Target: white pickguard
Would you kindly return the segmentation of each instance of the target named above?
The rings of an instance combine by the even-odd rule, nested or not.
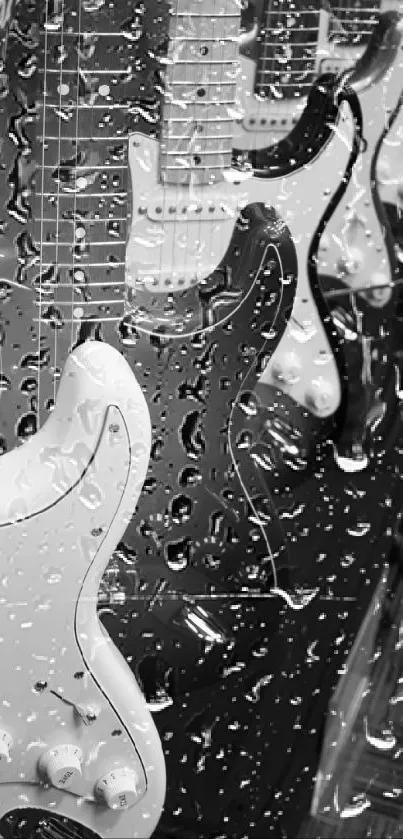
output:
[[[1,458],[0,524],[1,528],[0,628],[2,677],[0,719],[1,732],[10,735],[13,741],[9,762],[0,753],[0,816],[18,807],[38,807],[71,818],[105,838],[128,839],[151,836],[160,816],[165,794],[165,765],[159,736],[131,670],[99,623],[96,608],[99,583],[112,553],[133,515],[148,467],[151,433],[148,409],[141,390],[123,356],[106,344],[92,341],[78,347],[67,360],[54,412],[33,439]],[[38,768],[41,756],[51,747],[69,744],[80,748],[83,754],[82,775],[62,790],[45,783]],[[110,809],[93,794],[99,777],[125,767],[137,775],[138,801],[129,809]],[[72,705],[96,708],[96,719],[87,726]],[[34,687],[41,682],[43,690]]]
[[[338,277],[350,290],[369,289],[360,293],[372,307],[382,308],[390,299],[392,293],[390,264],[382,227],[378,219],[371,192],[371,163],[379,139],[387,123],[388,116],[398,103],[403,84],[403,54],[401,48],[394,62],[380,81],[359,93],[363,119],[365,149],[359,154],[347,189],[322,238],[319,253],[319,267],[320,273]]]
[[[344,174],[351,151],[354,126],[349,107],[343,108],[335,133],[325,149],[315,160],[286,178],[267,179],[250,176],[238,185],[225,183],[209,187],[199,187],[197,195],[201,206],[206,207],[213,198],[216,206],[226,205],[231,194],[233,208],[256,202],[272,205],[289,227],[296,247],[298,260],[298,284],[293,316],[278,347],[264,373],[267,380],[274,378],[278,387],[283,388],[297,401],[319,416],[329,416],[336,411],[342,395],[337,366],[311,292],[307,271],[307,258],[313,234]],[[161,208],[194,200],[194,189],[183,186],[166,187],[159,182],[158,163],[159,146],[156,140],[137,134],[131,137],[129,158],[133,193],[133,210],[131,231],[127,251],[127,282],[135,289],[138,282],[142,285],[150,265],[161,266],[161,276],[175,276],[174,284],[178,285],[178,265],[195,265],[195,241],[201,254],[205,254],[205,262],[199,261],[200,276],[205,277],[218,263],[229,248],[238,212],[234,210],[232,219],[218,221],[198,220],[196,214],[184,221],[175,217],[170,221],[167,213],[164,221],[156,221],[151,217],[157,194]],[[304,376],[293,375],[288,382],[290,361],[294,365],[296,355]],[[165,289],[155,285],[155,294]],[[240,175],[233,169],[232,180]],[[199,282],[195,272],[192,283]],[[139,214],[139,204],[146,210]],[[296,329],[296,321],[303,325]]]
[[[377,174],[379,193],[381,200],[399,207],[403,208],[403,107],[401,107],[399,113],[383,143],[378,159]],[[400,46],[400,65],[402,77],[402,81],[401,86],[403,95],[403,45]]]

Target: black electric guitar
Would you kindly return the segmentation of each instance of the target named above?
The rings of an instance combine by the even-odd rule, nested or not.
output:
[[[268,192],[275,207],[281,205],[281,191],[287,192],[287,181],[278,178],[286,172],[287,147],[283,140],[274,154],[272,144],[276,134],[287,133],[294,123],[309,82],[321,69],[340,72],[355,63],[348,73],[349,82],[360,92],[364,139],[351,180],[320,241],[318,260],[323,292],[344,350],[349,392],[345,413],[335,452],[340,467],[349,471],[366,468],[369,456],[382,448],[382,437],[388,434],[390,425],[396,415],[395,377],[393,353],[395,346],[394,326],[397,298],[396,284],[400,275],[398,257],[385,212],[381,204],[375,176],[380,148],[391,132],[400,110],[401,40],[400,23],[398,14],[383,14],[368,40],[369,27],[348,51],[343,42],[339,64],[335,35],[331,37],[319,8],[310,3],[294,12],[281,2],[267,1],[256,6],[258,26],[243,48],[242,66],[244,117],[239,120],[235,141],[239,149],[249,150],[254,167],[267,179]],[[280,345],[268,364],[259,384],[260,424],[267,425],[260,444],[270,470],[287,457],[294,472],[301,469],[307,452],[303,442],[310,424],[315,421],[312,401],[301,398],[298,387],[305,359],[298,366],[297,353],[285,352],[287,362],[284,366]],[[305,319],[298,311],[293,311],[293,328]],[[283,144],[283,171],[276,154]],[[317,163],[310,179],[321,176]],[[331,48],[333,61],[324,57]],[[312,318],[308,318],[307,330],[312,329]],[[279,451],[279,439],[285,453]]]

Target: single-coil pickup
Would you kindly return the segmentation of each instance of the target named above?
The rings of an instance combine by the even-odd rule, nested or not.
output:
[[[337,75],[346,70],[350,66],[352,66],[353,62],[350,56],[346,56],[346,58],[325,59],[321,62],[320,69],[321,73],[331,73]]]
[[[145,215],[152,221],[166,222],[173,221],[226,221],[237,216],[244,204],[235,199],[227,198],[223,201],[196,202],[178,202],[170,201],[167,195],[165,202],[148,203],[146,207],[138,207],[138,213]]]
[[[268,132],[266,131],[278,132],[282,135],[291,131],[294,126],[298,121],[299,116],[283,116],[273,117],[263,116],[258,113],[251,113],[243,119],[242,124],[245,131],[254,132]]]

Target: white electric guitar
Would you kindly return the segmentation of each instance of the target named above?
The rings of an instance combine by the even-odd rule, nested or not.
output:
[[[37,406],[42,407],[50,377],[56,386],[58,366],[65,364],[53,411],[37,433],[23,445],[2,456],[0,466],[0,625],[2,677],[0,691],[0,834],[14,823],[17,836],[24,835],[27,813],[39,812],[42,832],[31,831],[30,836],[126,839],[151,836],[159,820],[165,796],[165,765],[160,739],[145,701],[132,672],[97,618],[97,596],[101,577],[136,508],[148,467],[151,441],[150,417],[143,393],[126,361],[115,348],[96,340],[80,343],[64,358],[86,316],[115,322],[123,313],[125,238],[121,218],[126,173],[124,119],[128,109],[118,85],[109,93],[120,69],[126,70],[132,47],[124,32],[125,12],[82,0],[54,3],[49,0],[40,11],[40,41],[35,45],[40,67],[21,81],[31,100],[36,88],[36,191],[32,197],[34,232],[41,235],[25,264],[26,276],[34,288],[38,359]],[[18,38],[10,38],[9,66],[14,90],[22,91],[17,71],[28,54]],[[102,185],[104,174],[114,180],[118,201],[109,195],[106,214]],[[102,126],[101,113],[117,111],[121,129],[112,141],[112,119]],[[20,128],[32,129],[32,109],[19,112]],[[29,306],[32,295],[25,290],[24,305]]]

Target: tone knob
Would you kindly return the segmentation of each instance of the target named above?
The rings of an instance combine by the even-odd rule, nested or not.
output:
[[[285,352],[278,358],[273,361],[272,372],[274,378],[287,385],[297,384],[301,376],[301,362],[296,352],[290,350]]]
[[[8,731],[4,729],[0,729],[0,769],[10,760],[10,753],[13,745],[13,741],[11,736]]]
[[[319,378],[311,382],[310,386],[305,392],[306,405],[311,412],[320,417],[324,417],[332,413],[337,406],[335,399],[335,391],[332,383],[322,378]]]
[[[39,770],[41,775],[53,786],[60,789],[68,789],[74,781],[82,775],[81,768],[83,758],[83,754],[80,748],[72,744],[63,744],[54,747],[45,752],[41,757],[39,761]]]
[[[115,769],[99,779],[95,787],[95,794],[109,809],[127,809],[135,805],[141,794],[139,778],[135,770],[128,767],[124,767]]]
[[[338,264],[341,271],[350,276],[358,273],[364,264],[365,256],[362,250],[357,247],[350,247],[346,255],[343,255],[340,259]]]

